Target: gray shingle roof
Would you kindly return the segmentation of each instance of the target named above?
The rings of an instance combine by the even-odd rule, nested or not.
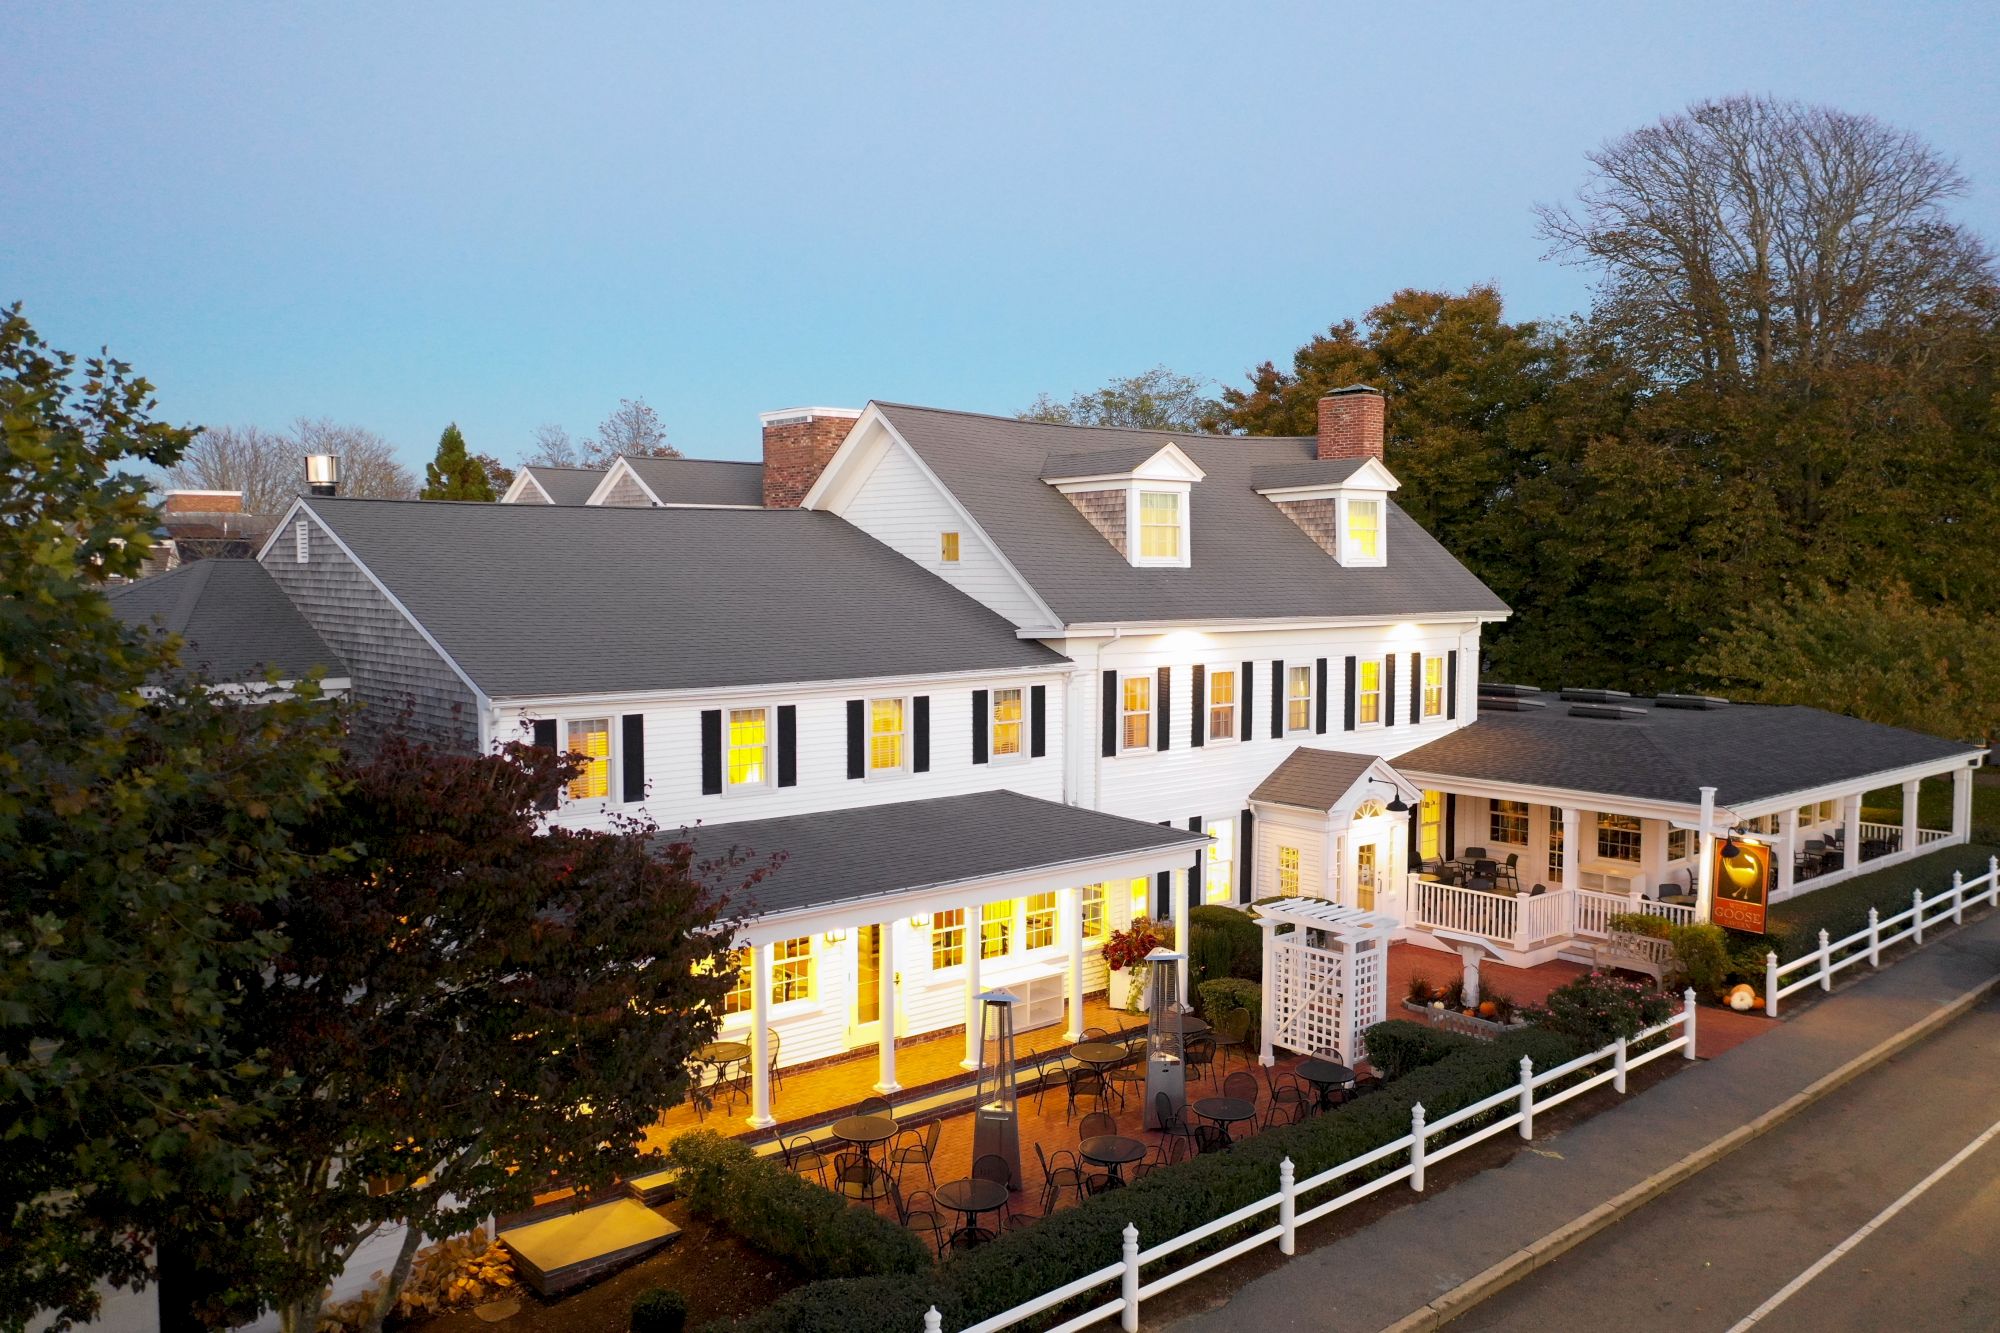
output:
[[[1250,795],[1250,800],[1325,811],[1335,806],[1378,759],[1374,756],[1300,747],[1277,766]]]
[[[582,505],[605,475],[605,469],[541,465],[523,465],[552,503],[559,505]]]
[[[1504,781],[1697,806],[1702,785],[1716,786],[1718,803],[1727,807],[1862,778],[1916,764],[1977,754],[1975,746],[1805,707],[1732,704],[1710,710],[1663,708],[1644,698],[1617,701],[1640,712],[1619,720],[1570,715],[1571,706],[1551,693],[1527,696],[1547,706],[1514,713],[1483,708],[1476,722],[1391,760],[1398,771]]]
[[[891,424],[947,486],[1051,608],[1068,624],[1296,617],[1417,616],[1452,613],[1505,614],[1506,605],[1394,504],[1388,505],[1386,568],[1344,569],[1251,484],[1261,468],[1312,461],[1315,443],[1311,438],[1224,437],[1058,425],[878,402]],[[1158,449],[1171,441],[1207,474],[1191,491],[1191,568],[1135,568],[1127,562],[1060,493],[1041,480],[1051,455]]]
[[[1037,477],[1043,481],[1066,480],[1080,477],[1116,475],[1132,471],[1156,455],[1163,445],[1159,443],[1141,443],[1101,449],[1053,453],[1046,457]]]
[[[762,506],[762,462],[628,456],[624,460],[664,505],[725,505]]]
[[[617,508],[313,498],[304,502],[385,584],[490,698],[507,698],[831,680],[1050,666],[1066,660],[1042,645],[1020,640],[1009,622],[833,515],[796,510]]]
[[[1252,488],[1259,491],[1287,488],[1301,488],[1338,485],[1358,471],[1366,460],[1353,458],[1278,463],[1252,468],[1250,480]]]
[[[180,657],[184,666],[198,670],[213,683],[261,682],[268,668],[275,667],[283,679],[302,679],[317,667],[331,678],[348,674],[340,658],[317,634],[262,565],[250,559],[205,559],[135,582],[106,590],[114,613],[127,624],[148,623],[187,640]]]
[[[697,827],[659,837],[670,842],[689,837],[699,858],[719,857],[734,848],[748,855],[750,865],[762,864],[773,853],[784,853],[782,865],[750,890],[747,908],[759,914],[787,912],[1065,865],[1104,857],[1206,845],[1205,835],[1000,790],[988,792]]]

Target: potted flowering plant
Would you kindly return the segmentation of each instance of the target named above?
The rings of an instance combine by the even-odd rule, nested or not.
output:
[[[1136,1013],[1145,1011],[1148,1002],[1146,982],[1149,969],[1145,959],[1156,948],[1171,947],[1172,931],[1169,925],[1139,916],[1125,930],[1112,930],[1101,952],[1109,971],[1108,998],[1113,1007]]]

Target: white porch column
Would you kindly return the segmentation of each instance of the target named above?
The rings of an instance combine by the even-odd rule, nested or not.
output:
[[[1918,780],[1907,780],[1902,785],[1902,826],[1900,852],[1903,856],[1912,856],[1918,851],[1918,803],[1920,784]]]
[[[1273,1045],[1274,1009],[1272,1004],[1275,950],[1276,919],[1269,917],[1260,917],[1258,923],[1261,929],[1262,969],[1263,984],[1259,1063],[1267,1069],[1275,1064]]]
[[[895,921],[881,923],[878,962],[879,977],[878,1022],[879,1035],[878,1080],[874,1086],[875,1092],[886,1095],[900,1090],[896,1069],[896,967],[894,947]]]
[[[1854,793],[1842,798],[1841,812],[1843,859],[1843,872],[1850,874],[1855,873],[1861,864],[1861,834],[1860,827],[1861,793]]]
[[[1174,951],[1180,955],[1180,961],[1176,964],[1178,991],[1182,1005],[1189,1005],[1193,1002],[1188,990],[1189,888],[1186,882],[1186,871],[1177,871],[1168,873],[1169,891],[1172,895],[1172,919],[1174,927]]]
[[[1972,805],[1974,769],[1967,767],[1962,767],[1953,773],[1953,792],[1951,826],[1952,842],[1960,845],[1969,843]]]
[[[1697,896],[1695,921],[1709,922],[1714,892],[1714,868],[1711,850],[1715,795],[1716,789],[1712,786],[1702,786],[1700,790],[1700,826],[1696,833],[1697,875]]]
[[[752,1022],[751,1026],[752,1112],[745,1120],[753,1128],[768,1128],[776,1123],[772,1113],[769,1062],[769,1026],[771,999],[772,945],[767,942],[752,945]]]
[[[1575,892],[1580,886],[1581,828],[1581,810],[1573,806],[1565,806],[1560,810],[1563,833],[1563,860],[1561,888],[1566,891]]]
[[[1082,889],[1078,887],[1062,891],[1062,903],[1067,954],[1065,974],[1065,988],[1067,1007],[1067,1022],[1063,1037],[1066,1042],[1080,1042],[1083,1028],[1083,948]]]
[[[965,1056],[960,1065],[967,1070],[976,1070],[981,1062],[982,1052],[980,1028],[981,961],[982,937],[981,906],[970,906],[966,910],[969,925],[965,958]]]
[[[1795,867],[1799,836],[1799,824],[1798,809],[1794,806],[1786,809],[1780,816],[1781,845],[1777,850],[1778,855],[1776,892],[1779,897],[1790,897],[1795,885]]]
[[[1670,834],[1668,820],[1641,819],[1642,851],[1642,866],[1645,878],[1644,891],[1656,897],[1664,890],[1667,875],[1667,844]]]

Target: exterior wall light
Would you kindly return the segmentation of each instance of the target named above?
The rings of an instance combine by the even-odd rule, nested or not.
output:
[[[841,928],[825,931],[824,940],[830,945],[836,945],[844,943],[848,939],[847,931]]]
[[[909,920],[911,927],[920,930],[927,929],[931,924],[932,917],[925,912],[912,916]]]

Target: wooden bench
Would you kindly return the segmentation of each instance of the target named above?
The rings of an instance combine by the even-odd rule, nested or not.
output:
[[[1674,966],[1675,960],[1671,942],[1665,939],[1628,931],[1611,931],[1605,944],[1593,948],[1593,965],[1601,969],[1609,967],[1646,973],[1657,982],[1663,982]]]

